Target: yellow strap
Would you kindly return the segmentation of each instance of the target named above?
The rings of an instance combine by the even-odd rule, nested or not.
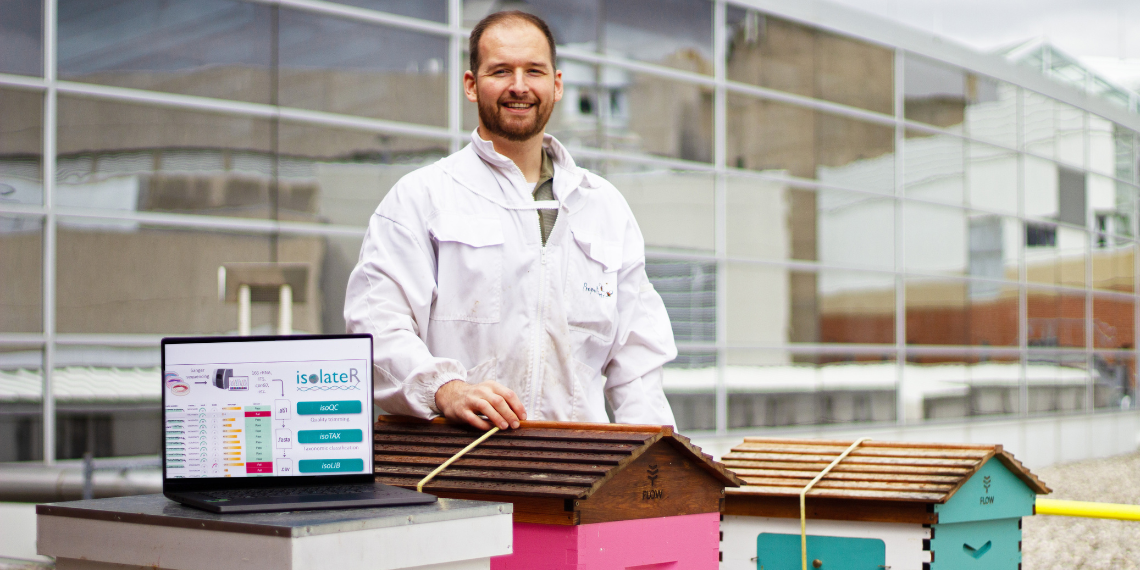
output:
[[[417,484],[417,491],[421,492],[424,485],[430,481],[439,473],[449,466],[452,463],[460,458],[499,430],[499,427],[493,427],[484,434],[446,461],[430,473]]]
[[[1050,515],[1112,519],[1121,520],[1140,521],[1140,506],[1134,505],[1060,500],[1037,498],[1035,512],[1039,515]]]
[[[807,570],[806,527],[806,495],[808,491],[842,460],[852,452],[856,448],[865,441],[871,440],[868,438],[860,438],[852,444],[838,457],[833,461],[802,489],[799,496],[800,506],[801,538],[801,546],[802,570]]]

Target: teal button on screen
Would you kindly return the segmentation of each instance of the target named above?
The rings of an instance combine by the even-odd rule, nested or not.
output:
[[[300,460],[298,468],[301,473],[323,473],[346,472],[360,472],[364,470],[364,463],[363,459],[335,459],[313,460]]]
[[[348,429],[344,430],[302,430],[298,432],[298,440],[300,444],[359,442],[363,442],[363,434],[362,430],[356,429]]]
[[[301,415],[351,414],[362,413],[362,406],[360,401],[354,400],[347,401],[324,401],[302,402],[297,402],[297,413]]]

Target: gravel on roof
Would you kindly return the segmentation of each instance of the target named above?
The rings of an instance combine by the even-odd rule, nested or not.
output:
[[[1047,570],[1108,569],[1117,570],[1140,569],[1140,521],[1125,521],[1040,515],[1023,518],[1023,570]],[[1140,452],[1116,457],[1059,465],[1034,471],[1055,491],[1046,498],[1140,505]]]

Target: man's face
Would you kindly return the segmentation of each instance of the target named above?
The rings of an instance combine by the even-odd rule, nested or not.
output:
[[[507,21],[486,30],[480,40],[480,67],[475,73],[465,72],[465,91],[468,99],[478,104],[480,124],[488,134],[517,142],[525,141],[543,132],[552,112],[554,103],[562,98],[561,72],[554,69],[547,40],[540,30],[527,22]]]

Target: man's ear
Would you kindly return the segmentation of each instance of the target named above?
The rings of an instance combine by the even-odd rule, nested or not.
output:
[[[463,78],[465,95],[470,102],[477,102],[477,98],[476,77],[472,71],[468,70],[464,74]]]
[[[554,89],[554,101],[556,102],[560,101],[563,96],[563,87],[562,70],[556,70],[555,75],[554,82],[555,80]]]

